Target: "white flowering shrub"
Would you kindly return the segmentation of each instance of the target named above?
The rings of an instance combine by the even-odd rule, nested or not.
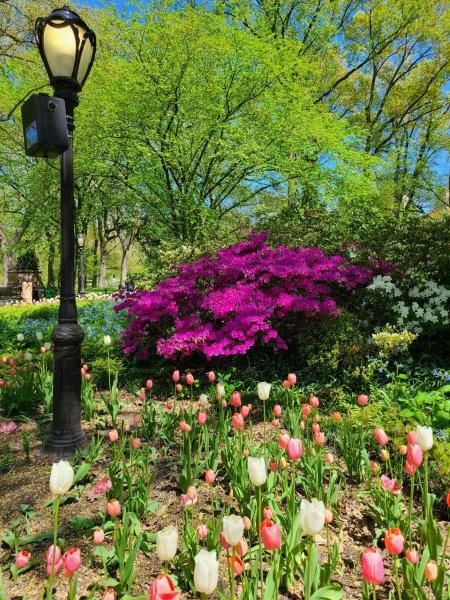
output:
[[[384,309],[391,311],[391,324],[419,333],[429,325],[443,326],[449,323],[449,309],[450,291],[432,280],[413,283],[413,287],[407,286],[408,281],[403,285],[394,282],[390,275],[379,275],[374,278],[367,288],[370,291],[382,296],[383,300],[388,302]]]

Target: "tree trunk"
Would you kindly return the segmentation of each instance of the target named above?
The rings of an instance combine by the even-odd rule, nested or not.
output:
[[[92,278],[92,288],[96,288],[98,284],[99,269],[98,252],[98,240],[97,236],[95,236],[93,248],[93,255]]]
[[[106,243],[104,240],[100,240],[99,246],[100,254],[100,271],[99,280],[98,284],[100,288],[105,288],[107,284],[107,252]]]
[[[5,250],[3,257],[3,272],[4,286],[8,286],[9,281],[8,280],[8,271],[14,269],[16,264],[17,257],[15,252],[11,251]]]
[[[126,279],[127,281],[128,267],[129,255],[130,251],[130,247],[128,246],[127,248],[123,248],[122,254],[121,267],[120,277],[119,288],[122,289],[125,287]]]
[[[55,244],[51,242],[49,245],[47,263],[47,287],[51,288],[55,288],[55,273],[54,269],[55,253]]]

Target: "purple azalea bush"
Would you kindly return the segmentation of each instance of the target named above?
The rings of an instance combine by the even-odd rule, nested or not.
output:
[[[370,269],[350,264],[340,255],[327,257],[320,248],[291,248],[283,246],[272,248],[267,243],[268,233],[251,233],[248,239],[218,251],[217,256],[207,255],[192,263],[175,266],[176,275],[161,281],[153,291],[142,290],[126,295],[115,307],[117,311],[124,310],[128,317],[128,325],[123,334],[123,351],[142,359],[149,357],[150,345],[156,342],[157,353],[167,358],[174,359],[198,352],[209,358],[244,354],[260,342],[273,344],[276,349],[286,349],[287,345],[277,329],[283,318],[298,313],[311,317],[318,315],[340,315],[336,300],[332,297],[333,289],[340,287],[348,291],[368,281],[371,275]]]

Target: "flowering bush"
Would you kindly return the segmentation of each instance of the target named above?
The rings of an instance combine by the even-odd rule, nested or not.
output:
[[[137,291],[125,297],[116,307],[116,311],[125,310],[131,319],[124,333],[124,350],[126,354],[136,354],[140,359],[149,356],[149,343],[160,334],[156,344],[158,352],[165,357],[185,356],[199,351],[208,357],[244,354],[258,342],[273,343],[277,349],[285,349],[287,345],[277,329],[277,324],[286,316],[298,313],[313,316],[318,314],[336,316],[340,314],[336,301],[332,296],[333,286],[339,285],[348,290],[366,282],[371,274],[370,269],[349,265],[341,255],[327,257],[320,248],[290,248],[282,246],[272,248],[266,243],[267,233],[251,234],[248,239],[218,252],[217,256],[207,255],[192,263],[177,266],[177,275],[162,281],[153,291]]]
[[[395,325],[419,333],[426,327],[432,325],[447,325],[449,320],[448,302],[450,298],[450,291],[433,281],[423,281],[411,286],[408,278],[403,285],[397,285],[390,275],[377,275],[367,289],[383,296],[384,301],[389,300],[391,304],[392,317]]]

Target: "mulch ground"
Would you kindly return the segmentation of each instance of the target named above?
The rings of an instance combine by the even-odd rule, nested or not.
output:
[[[52,458],[43,452],[41,440],[37,437],[37,424],[33,420],[19,425],[16,431],[10,434],[3,434],[0,445],[8,442],[12,451],[11,461],[7,472],[0,472],[0,539],[11,526],[12,521],[21,515],[19,504],[29,504],[37,514],[31,518],[29,536],[52,530],[52,517],[51,508],[44,505],[50,499],[49,480]],[[365,506],[357,496],[358,486],[349,484],[340,496],[338,513],[341,527],[331,526],[333,539],[339,539],[341,550],[341,564],[335,580],[343,586],[345,600],[362,599],[359,559],[362,548],[371,545],[373,526],[365,510]],[[94,464],[89,476],[92,481],[86,484],[79,501],[65,504],[60,508],[60,537],[65,538],[70,545],[80,547],[83,559],[78,575],[78,598],[86,597],[94,582],[99,582],[103,579],[101,565],[90,561],[92,542],[90,537],[75,535],[69,520],[74,517],[96,518],[99,524],[106,505],[105,496],[92,494],[97,480],[107,475],[108,455],[107,451],[100,461]],[[176,523],[181,526],[183,511],[179,500],[178,475],[173,464],[176,457],[168,455],[158,461],[154,468],[154,482],[150,497],[161,503],[160,508],[145,519],[144,528],[154,532],[169,524]],[[43,564],[18,577],[15,584],[9,576],[9,566],[14,559],[8,548],[2,547],[0,551],[0,562],[3,573],[3,583],[8,600],[41,600],[44,589],[45,579]],[[135,564],[136,576],[133,594],[147,593],[149,584],[160,568],[160,563],[155,553],[145,554],[141,551]],[[139,412],[139,406],[133,397],[122,392],[122,399],[126,404],[126,409],[120,414],[126,422],[131,422],[134,413]],[[208,492],[204,483],[198,487],[199,500],[195,513],[208,512]],[[28,548],[32,553],[33,558],[44,560],[49,541],[33,544]],[[67,582],[62,575],[57,578],[57,600],[64,600],[67,595]],[[21,435],[24,431],[29,433],[31,446],[30,460],[26,461],[22,446]],[[285,594],[280,594],[279,599],[301,599],[301,583]],[[392,584],[389,572],[386,585],[378,591],[378,599],[386,599]],[[221,569],[222,579],[219,585],[223,589],[228,588],[225,565]],[[325,556],[325,540],[319,536],[318,541],[321,555]],[[226,493],[219,480],[216,486],[216,493],[224,497]],[[90,423],[84,423],[87,434],[92,434],[96,428]],[[183,598],[192,597],[186,594]]]

